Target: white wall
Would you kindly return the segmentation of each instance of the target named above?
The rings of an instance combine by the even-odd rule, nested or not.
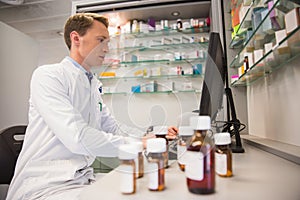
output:
[[[0,67],[1,71],[0,76],[0,92],[1,96],[0,111],[1,118],[0,123],[0,130],[8,127],[12,125],[23,124],[27,124],[28,120],[27,116],[28,110],[29,88],[30,80],[33,70],[37,67],[38,61],[38,43],[28,36],[9,26],[1,22],[0,23],[0,42],[1,46],[0,51]]]
[[[249,134],[282,142],[295,145],[300,146],[299,122],[300,116],[300,105],[299,101],[300,97],[300,71],[299,64],[300,60],[299,57],[292,62],[286,65],[282,68],[263,79],[250,86],[247,91],[249,116]]]
[[[39,66],[42,65],[46,64],[57,63],[61,61],[65,56],[69,55],[69,52],[67,47],[64,41],[63,36],[59,37],[61,38],[56,38],[45,40],[40,40],[39,43],[39,55],[38,64]]]

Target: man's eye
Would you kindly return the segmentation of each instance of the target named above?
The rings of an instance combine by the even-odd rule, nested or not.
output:
[[[101,43],[106,39],[100,38],[97,40]]]

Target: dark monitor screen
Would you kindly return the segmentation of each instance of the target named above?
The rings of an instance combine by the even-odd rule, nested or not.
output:
[[[214,121],[216,117],[218,112],[222,106],[224,91],[225,81],[226,75],[226,71],[225,67],[226,67],[223,51],[222,43],[221,42],[219,33],[211,32],[209,38],[209,42],[207,58],[205,66],[205,72],[200,101],[199,115],[206,115],[210,116],[212,121]]]

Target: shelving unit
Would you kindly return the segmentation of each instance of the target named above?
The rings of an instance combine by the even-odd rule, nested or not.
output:
[[[236,70],[244,64],[244,52],[252,52],[259,49],[263,50],[263,55],[252,64],[247,71],[239,76],[238,80],[232,82],[231,86],[247,86],[262,78],[285,65],[296,58],[300,56],[300,27],[295,28],[295,29],[287,34],[278,41],[275,33],[276,31],[285,30],[284,16],[293,9],[300,6],[290,1],[284,0],[265,1],[259,0],[252,0],[249,8],[245,11],[245,15],[243,19],[240,19],[240,24],[234,36],[233,36],[229,46],[231,48],[236,48],[240,49],[236,56],[228,66]],[[264,9],[265,15],[261,15],[261,19],[254,29],[253,22],[249,24],[249,19],[255,9]],[[238,1],[230,8],[239,7],[244,2],[242,1]],[[272,43],[274,45],[269,49],[264,49],[264,44],[268,43]],[[274,25],[275,22],[279,24],[276,28]],[[273,16],[275,12],[277,16]],[[271,23],[272,27],[269,27]]]

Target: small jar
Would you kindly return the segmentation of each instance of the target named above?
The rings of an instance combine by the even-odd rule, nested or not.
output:
[[[219,133],[214,135],[216,148],[215,155],[215,159],[216,173],[221,177],[230,177],[233,175],[232,168],[232,152],[229,145],[231,144],[231,138],[229,133]]]
[[[126,194],[134,194],[136,191],[136,179],[135,172],[136,170],[135,161],[134,161],[137,156],[137,152],[136,149],[133,145],[129,144],[125,144],[120,146],[119,147],[118,157],[120,161],[120,167],[119,165],[118,170],[120,173],[120,189],[121,193]]]
[[[193,128],[189,126],[180,126],[179,129],[179,133],[178,131],[179,138],[177,144],[177,161],[179,166],[182,171],[185,171],[185,167],[186,159],[187,159],[185,154],[187,149],[187,145],[189,145],[189,143],[193,134]]]
[[[166,150],[166,140],[162,138],[153,138],[147,140],[147,144],[146,155],[148,162],[147,168],[148,174],[148,178],[149,182],[148,185],[148,189],[151,191],[161,191],[165,189],[165,174],[164,161],[166,158],[167,153]]]

